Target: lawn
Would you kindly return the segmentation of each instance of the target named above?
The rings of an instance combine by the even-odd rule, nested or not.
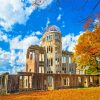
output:
[[[80,89],[82,88],[76,89],[65,89],[61,90],[47,91],[30,92],[24,93],[20,93],[12,94],[2,95],[0,96],[0,100],[100,100],[100,87],[96,87],[94,88],[84,88]]]

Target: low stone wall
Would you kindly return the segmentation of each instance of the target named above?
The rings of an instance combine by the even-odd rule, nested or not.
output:
[[[90,87],[100,86],[100,75],[77,75],[61,74],[47,74],[37,73],[39,74],[26,72],[21,72],[16,75],[11,75],[7,74],[3,75],[0,76],[0,92],[1,94],[15,92],[29,91],[38,90],[51,90],[58,89],[73,88]]]

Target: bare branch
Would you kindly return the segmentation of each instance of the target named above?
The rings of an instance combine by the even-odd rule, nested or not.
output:
[[[37,7],[43,4],[46,0],[35,0],[32,5],[34,6],[38,6]]]
[[[88,0],[86,0],[83,5],[80,9],[80,10],[84,10],[83,9],[86,5],[88,2]]]
[[[93,13],[100,3],[100,0],[98,0],[94,7],[93,8],[90,14],[85,18],[80,21],[83,22],[89,20],[93,15]]]

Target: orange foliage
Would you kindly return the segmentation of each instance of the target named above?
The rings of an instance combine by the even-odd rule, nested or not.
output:
[[[95,27],[94,31],[90,32],[92,31],[88,31],[88,30],[81,35],[80,36],[78,40],[78,42],[76,46],[75,47],[75,54],[76,62],[80,65],[79,67],[81,68],[80,66],[93,66],[96,67],[96,62],[95,57],[99,55],[100,57],[100,24],[98,24],[96,28]],[[94,60],[93,58],[94,56]],[[92,62],[90,61],[92,60]],[[91,62],[91,65],[90,63]]]
[[[17,94],[12,94],[4,95],[0,96],[0,100],[100,100],[100,87],[96,87],[96,88],[79,89],[67,89],[61,90],[47,91],[30,92]]]
[[[85,29],[87,29],[93,21],[92,19],[88,19],[88,20],[83,27]]]

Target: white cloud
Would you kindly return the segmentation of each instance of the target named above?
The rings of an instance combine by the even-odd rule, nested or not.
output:
[[[65,26],[65,22],[63,20],[62,25],[63,29]]]
[[[62,38],[62,46],[63,48],[61,49],[66,50],[67,49],[69,51],[74,51],[74,48],[78,38],[80,35],[73,36],[75,35],[73,33],[69,33],[69,34],[63,37]]]
[[[39,44],[40,41],[39,38],[33,35],[26,36],[22,41],[21,39],[22,37],[20,35],[14,38],[10,41],[10,49],[25,49],[29,46],[33,44]]]
[[[6,30],[7,30],[11,29],[13,25],[17,23],[20,24],[25,24],[26,22],[29,18],[29,17],[34,10],[35,10],[36,6],[34,6],[32,5],[34,0],[27,0],[27,4],[28,3],[31,5],[27,7],[26,3],[21,0],[0,0],[0,5],[1,3],[0,10],[0,26],[1,26]],[[42,0],[43,1],[44,1],[41,5],[37,6],[41,9],[42,9],[46,8],[49,4],[52,4],[50,3],[54,0],[44,0],[46,1]],[[40,0],[36,0],[38,1]]]
[[[44,9],[45,8],[53,2],[53,0],[37,0],[42,2],[40,3],[41,5],[39,7],[39,8]]]
[[[48,17],[46,24],[46,26],[47,28],[50,23],[50,19]]]
[[[10,56],[10,52],[6,51],[1,48],[0,49],[0,73],[2,73],[10,71],[9,62]]]
[[[33,33],[29,35],[22,39],[22,36],[20,35],[11,39],[10,38],[8,42],[10,47],[9,46],[10,50],[11,51],[6,51],[1,48],[0,49],[0,70],[1,72],[1,67],[4,72],[6,71],[9,71],[9,72],[14,73],[25,69],[26,56],[26,52],[29,46],[31,45],[35,45],[35,44],[39,45],[40,44],[40,40],[37,36],[33,35]],[[9,66],[9,70],[8,69]],[[8,37],[7,38],[8,40]]]
[[[31,3],[33,6],[37,7],[38,4],[38,8],[44,9],[54,1],[52,0],[27,0],[27,3]]]
[[[20,39],[23,37],[19,36],[18,36],[14,38],[11,40],[10,39],[10,44],[11,58],[10,60],[11,66],[16,66],[16,64],[19,65],[21,65],[20,69],[24,68],[23,69],[25,68],[26,56],[26,54],[27,48],[31,45],[39,44],[38,45],[40,44],[40,39],[32,34],[32,35],[27,36],[23,39]],[[17,49],[17,53],[16,51]],[[19,67],[18,68],[19,70]]]
[[[0,60],[4,61],[2,60],[8,60],[10,56],[10,53],[4,50],[3,51],[1,47],[0,50]]]
[[[62,9],[60,6],[59,8],[60,12]]]
[[[4,33],[0,31],[0,41],[3,41],[8,42],[9,40],[7,34]]]
[[[100,23],[100,18],[97,18],[95,19],[93,24],[96,25],[96,24]]]
[[[62,25],[63,29],[65,26],[66,25]]]
[[[43,34],[39,31],[35,32],[36,35],[41,35]]]
[[[24,4],[20,1],[22,0],[10,0],[4,1],[6,0],[0,0],[0,4],[2,4],[0,8],[0,17],[1,21],[0,19],[0,25],[4,27],[6,29],[12,28],[10,27],[13,25],[15,24],[13,23],[20,23],[18,24],[24,23],[25,19],[24,20],[25,16],[25,12],[23,8],[24,6]]]
[[[60,13],[57,18],[57,21],[61,20],[62,15]]]

